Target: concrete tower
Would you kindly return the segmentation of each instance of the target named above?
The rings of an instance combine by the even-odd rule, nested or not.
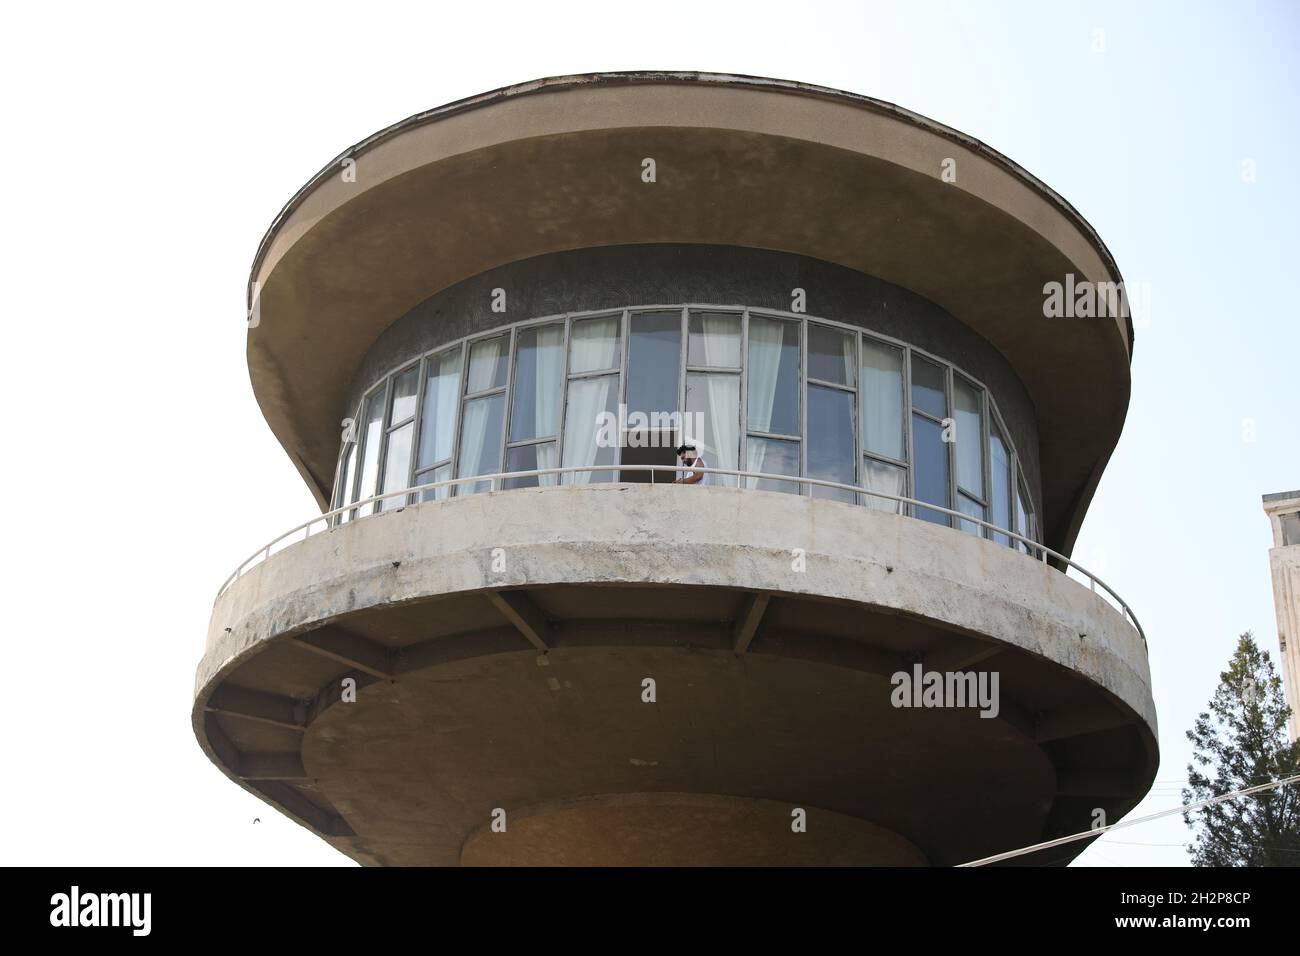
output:
[[[1121,275],[1095,231],[1052,189],[980,142],[888,103],[799,83],[692,72],[568,76],[509,87],[413,116],[346,151],[295,195],[266,233],[252,268],[247,356],[253,387],[267,421],[323,511],[258,551],[220,588],[196,681],[193,726],[202,748],[228,776],[363,864],[953,864],[1116,820],[1146,793],[1158,761],[1145,638],[1125,603],[1067,558],[1127,413],[1133,328],[1112,301]],[[694,444],[710,472],[700,484],[672,484],[678,443]],[[1085,845],[1077,842],[1028,861],[1067,862]]]

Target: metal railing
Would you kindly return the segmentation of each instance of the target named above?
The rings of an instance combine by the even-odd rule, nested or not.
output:
[[[317,516],[284,532],[251,554],[222,584],[217,594],[217,599],[246,572],[280,551],[313,535],[313,529],[326,530],[348,522],[420,505],[421,501],[445,500],[450,496],[432,497],[437,491],[468,485],[490,484],[490,491],[504,490],[505,481],[556,476],[556,485],[562,485],[564,475],[648,472],[653,486],[655,473],[678,473],[685,471],[829,489],[882,499],[913,508],[942,514],[984,529],[990,537],[997,535],[1018,543],[1027,555],[1046,564],[1051,557],[1062,566],[1059,570],[1066,575],[1073,570],[1084,576],[1094,594],[1100,589],[1114,601],[1126,621],[1132,624],[1146,645],[1145,633],[1132,610],[1116,591],[1094,574],[1068,557],[1026,537],[964,513],[913,498],[876,491],[855,485],[814,478],[717,468],[684,468],[679,465],[605,465],[560,467],[479,475],[414,486],[365,498]],[[400,508],[382,509],[378,507],[384,501],[406,498]]]

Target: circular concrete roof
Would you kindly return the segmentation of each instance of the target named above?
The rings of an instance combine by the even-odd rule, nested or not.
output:
[[[1036,407],[1040,428],[1045,544],[1067,553],[1121,429],[1129,397],[1132,326],[1125,318],[1044,319],[1043,285],[1051,281],[1121,282],[1118,270],[1100,238],[1069,204],[1014,163],[970,137],[888,103],[807,84],[721,74],[636,72],[558,77],[507,87],[410,117],[347,150],[316,175],[281,212],[262,241],[250,278],[248,358],[253,388],[267,421],[323,506],[329,498],[348,388],[367,349],[390,324],[427,297],[487,269],[545,253],[598,246],[646,243],[704,243],[772,249],[823,259],[896,283],[933,301],[999,348],[1024,382]],[[642,182],[642,159],[655,158],[656,182]],[[940,178],[946,158],[956,162],[956,182]],[[809,289],[809,312],[815,314],[816,289]]]

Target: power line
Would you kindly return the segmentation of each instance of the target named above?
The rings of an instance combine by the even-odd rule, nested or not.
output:
[[[1290,777],[1264,784],[1229,792],[1216,797],[1166,810],[1138,818],[1100,827],[1015,850],[1009,851],[957,865],[959,867],[974,867],[1002,861],[1042,850],[1098,836],[1103,833],[1172,815],[1199,809],[1240,797],[1300,782],[1300,773]]]
[[[1110,841],[1100,845],[1108,847],[1123,846],[1146,847],[1187,847],[1186,843],[1150,843],[1126,841]],[[1239,848],[1256,849],[1264,849],[1277,852],[1300,853],[1300,849],[1287,848],[1261,844],[1244,844],[1240,841],[1226,841]]]

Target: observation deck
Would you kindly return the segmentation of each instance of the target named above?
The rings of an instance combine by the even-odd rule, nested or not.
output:
[[[1156,737],[1144,639],[1126,604],[1085,570],[1021,538],[1024,550],[863,505],[747,488],[609,483],[496,491],[411,504],[428,486],[397,493],[399,507],[339,524],[348,509],[323,515],[270,543],[233,574],[218,598],[196,687],[195,730],[206,751],[226,773],[364,864],[637,863],[756,863],[953,864],[1087,828],[1097,807],[1114,821],[1140,800],[1156,771]],[[921,671],[998,673],[997,708],[895,707],[895,677]],[[1073,843],[1029,862],[1067,861],[1084,846]],[[807,832],[790,831],[795,808],[807,812]],[[491,831],[491,813],[506,810],[506,832]],[[350,676],[360,690],[345,704],[341,681]],[[644,679],[655,680],[655,702],[643,701]]]

